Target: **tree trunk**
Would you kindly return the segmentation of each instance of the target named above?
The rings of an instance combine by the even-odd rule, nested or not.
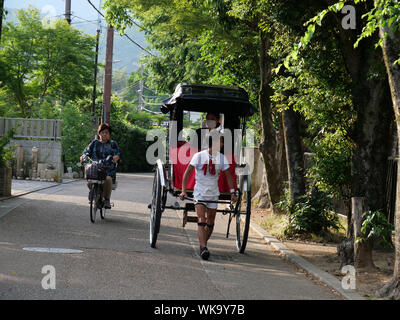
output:
[[[361,229],[363,220],[362,215],[367,209],[365,206],[365,198],[357,197],[352,197],[352,212],[354,224],[354,264],[357,269],[374,269],[376,268],[373,262],[372,255],[372,249],[373,243],[369,240],[367,241],[365,240],[362,242],[357,239],[363,236]]]
[[[354,49],[354,44],[363,26],[358,24],[358,30],[345,30],[339,27],[340,44],[346,66],[352,81],[352,97],[353,105],[356,115],[352,136],[353,144],[351,164],[351,197],[364,197],[366,207],[373,211],[385,209],[385,196],[387,165],[387,161],[390,151],[390,125],[393,120],[393,113],[386,73],[379,70],[379,65],[382,60],[382,53],[374,48],[378,38],[376,34],[360,42],[358,47]],[[360,6],[357,12],[357,21],[362,21],[361,16],[366,9]]]
[[[273,125],[272,116],[271,99],[272,89],[270,88],[271,74],[271,69],[269,53],[270,41],[267,34],[260,30],[260,40],[261,44],[260,49],[260,80],[261,78],[259,97],[259,103],[260,117],[262,122],[263,140],[260,146],[260,150],[263,156],[265,165],[268,188],[268,201],[271,205],[274,211],[276,210],[275,204],[280,201],[283,193],[283,186],[281,174],[281,160],[282,148],[279,142],[279,138]]]
[[[378,76],[374,79],[368,79],[368,75],[373,71],[375,67],[374,63],[381,60],[381,56],[376,54],[376,50],[374,50],[373,42],[369,42],[369,46],[365,43],[360,53],[359,58],[365,61],[352,76],[354,85],[352,89],[354,107],[357,113],[357,117],[354,127],[353,138],[355,145],[352,155],[352,175],[351,192],[353,197],[366,197],[366,205],[371,211],[380,210],[385,208],[385,190],[386,184],[387,162],[390,151],[390,124],[393,120],[393,111],[391,108],[390,93],[386,77]]]
[[[346,235],[347,239],[349,239],[353,238],[354,234],[354,228],[352,216],[352,211],[351,213],[352,208],[350,199],[346,198],[345,200],[344,198],[345,210],[345,214],[347,218],[347,231]]]
[[[365,197],[366,207],[373,211],[385,209],[385,197],[387,166],[387,162],[390,147],[389,144],[390,138],[389,129],[393,116],[393,112],[388,98],[389,92],[387,85],[387,79],[384,80],[358,80],[353,89],[353,99],[355,108],[357,111],[357,119],[355,123],[353,139],[355,143],[352,155],[351,190],[352,197]],[[369,257],[372,255],[372,245],[367,244],[361,248],[363,253],[359,256],[359,266],[372,267]],[[365,69],[365,74],[372,71]],[[373,50],[371,46],[369,50]]]
[[[290,108],[283,111],[284,136],[285,140],[286,158],[287,162],[289,186],[290,200],[297,203],[298,198],[305,194],[304,164],[304,159],[299,130],[299,114]]]
[[[400,132],[400,65],[393,62],[399,58],[400,50],[400,33],[398,30],[395,34],[387,25],[383,28],[380,31],[381,38],[386,32],[388,36],[383,39],[383,55],[386,68],[388,75],[391,94],[395,116],[397,127],[397,131]],[[378,297],[390,297],[397,300],[400,300],[400,182],[400,170],[398,170],[397,181],[396,207],[395,220],[395,258],[394,271],[392,280],[376,293]],[[398,140],[400,143],[400,135],[398,135]]]
[[[259,208],[266,209],[270,208],[270,205],[268,193],[268,189],[266,173],[264,168],[261,185],[258,191],[254,197],[253,196],[252,203],[257,202],[257,203],[256,207]]]

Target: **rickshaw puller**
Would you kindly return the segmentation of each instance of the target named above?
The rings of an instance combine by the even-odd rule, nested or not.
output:
[[[200,246],[200,255],[202,259],[206,260],[210,257],[210,253],[207,247],[207,243],[213,231],[214,224],[218,203],[202,202],[203,201],[218,201],[219,195],[218,179],[221,170],[225,172],[231,195],[231,201],[236,203],[237,199],[235,192],[232,174],[229,170],[230,166],[225,156],[219,152],[222,139],[213,139],[210,135],[209,140],[209,148],[199,152],[194,155],[183,176],[182,185],[182,193],[178,196],[182,201],[187,195],[186,187],[190,173],[195,169],[195,178],[196,182],[194,188],[193,196],[196,201],[195,206],[196,213],[198,217],[198,235]]]

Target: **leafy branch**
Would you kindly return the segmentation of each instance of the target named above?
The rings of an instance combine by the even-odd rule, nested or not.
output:
[[[391,241],[392,231],[394,230],[394,226],[388,222],[386,217],[383,212],[379,211],[368,211],[364,212],[362,216],[364,220],[361,227],[362,236],[357,238],[356,242],[362,243],[366,241],[370,241],[377,240],[381,244],[386,247],[393,248],[393,245]]]
[[[394,31],[400,31],[400,3],[396,0],[374,0],[374,8],[362,16],[362,20],[366,18],[367,22],[353,47],[357,48],[360,41],[365,38],[369,37],[381,27],[388,25]],[[297,60],[301,50],[305,48],[309,44],[315,33],[316,26],[322,26],[322,21],[329,12],[333,13],[337,13],[342,10],[345,4],[351,2],[358,4],[367,1],[365,0],[356,0],[350,1],[346,0],[344,1],[340,1],[328,7],[327,9],[323,10],[304,24],[304,26],[308,26],[307,30],[299,42],[295,44],[293,49],[285,59],[283,65],[289,70],[291,61]],[[382,38],[377,42],[376,46],[381,46],[384,38],[388,34],[384,34]],[[282,65],[281,63],[274,71],[278,72]],[[400,63],[400,57],[395,63]]]

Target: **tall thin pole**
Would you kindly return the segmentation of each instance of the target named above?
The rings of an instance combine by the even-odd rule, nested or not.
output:
[[[98,61],[99,47],[100,35],[102,27],[101,19],[101,15],[99,11],[98,13],[98,26],[96,40],[96,46],[95,67],[94,79],[93,98],[93,103],[92,108],[93,120],[94,132],[98,131],[97,130],[98,123],[97,122],[97,118],[95,117],[96,101],[97,94],[96,90],[97,84]],[[99,6],[97,7],[101,8],[101,6],[102,0],[99,0]],[[97,139],[97,135],[98,134],[94,133],[94,139]],[[99,122],[103,122],[101,118]]]
[[[113,50],[114,28],[109,25],[107,29],[107,34],[106,57],[106,62],[104,80],[103,106],[102,118],[102,122],[110,123],[110,115],[111,101],[112,79],[112,70],[113,54]]]
[[[71,23],[71,0],[65,0],[65,18],[70,26]]]
[[[96,98],[96,90],[97,80],[98,62],[99,46],[99,42],[100,34],[101,30],[99,29],[97,30],[96,43],[96,49],[95,60],[94,79],[93,87],[92,106],[92,110],[93,118],[95,114]]]
[[[143,107],[143,92],[144,88],[143,71],[143,64],[141,64],[141,76],[140,80],[139,97],[139,111],[142,111]]]
[[[4,7],[4,0],[0,0],[0,43],[1,41],[2,26]]]

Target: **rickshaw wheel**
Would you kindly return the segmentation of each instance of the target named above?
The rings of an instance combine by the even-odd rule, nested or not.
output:
[[[151,204],[150,221],[150,244],[152,248],[155,248],[158,234],[160,229],[161,215],[162,212],[161,207],[161,182],[158,169],[156,167],[155,175],[154,175],[152,195],[153,195]]]
[[[247,243],[248,236],[250,223],[251,209],[251,192],[250,175],[246,176],[240,176],[240,189],[242,192],[241,199],[238,201],[241,201],[238,211],[240,211],[236,215],[236,245],[239,253],[244,253]],[[245,205],[245,209],[243,212],[240,208]],[[243,218],[245,219],[243,224],[242,222]]]

